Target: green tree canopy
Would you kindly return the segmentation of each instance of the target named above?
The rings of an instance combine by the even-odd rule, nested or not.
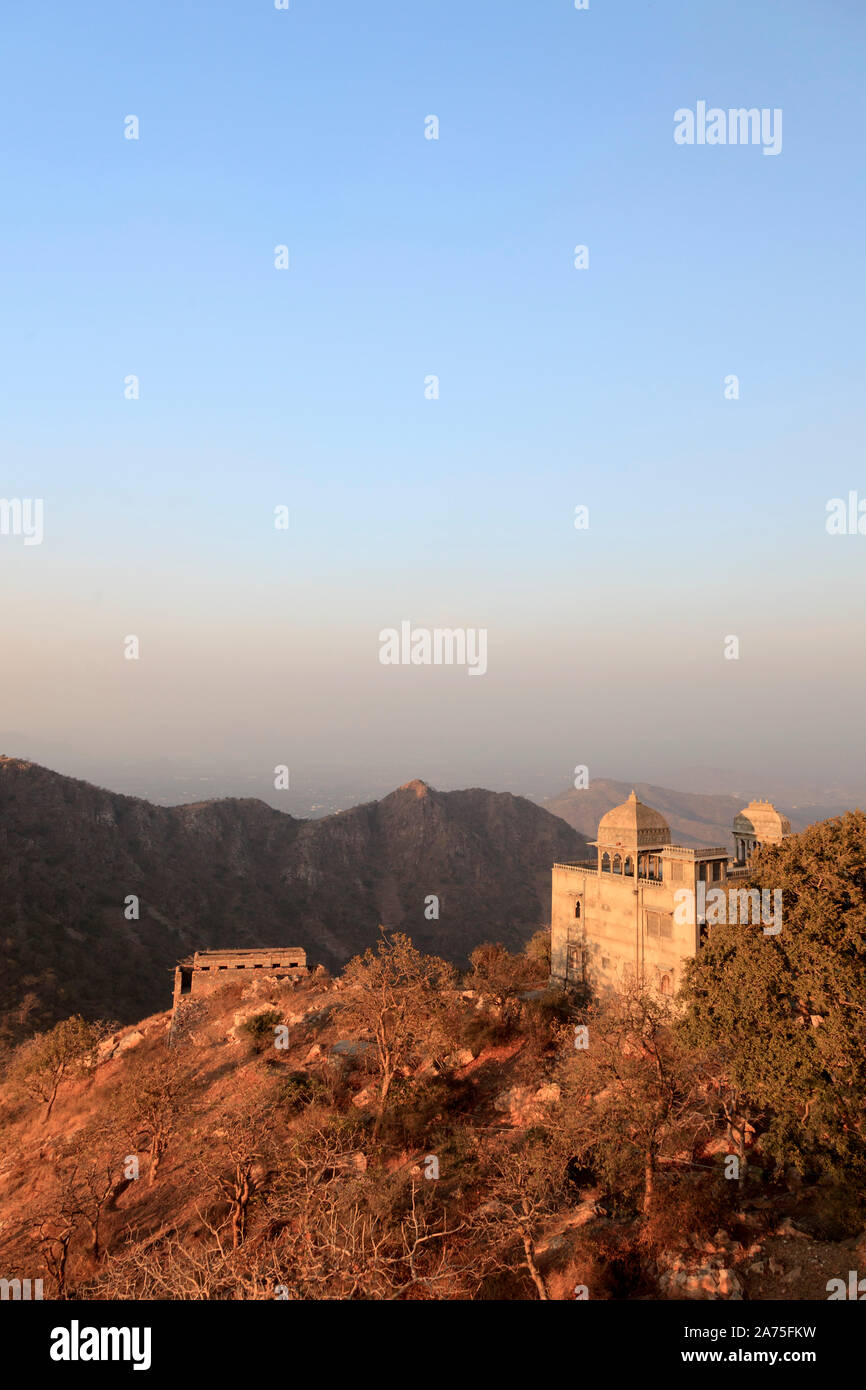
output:
[[[866,815],[858,811],[818,824],[758,853],[750,880],[758,889],[783,891],[781,932],[769,935],[760,924],[712,926],[706,946],[687,968],[683,994],[687,1009],[682,1030],[693,1043],[719,1049],[733,1086],[768,1125],[763,1144],[780,1161],[857,1180],[866,1174]]]

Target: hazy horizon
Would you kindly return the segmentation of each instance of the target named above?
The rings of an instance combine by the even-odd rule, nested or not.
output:
[[[287,789],[276,790],[268,770],[227,769],[162,758],[116,764],[67,752],[55,746],[23,752],[0,730],[0,755],[19,757],[66,776],[78,778],[113,792],[140,797],[166,807],[226,797],[253,797],[297,817],[316,818],[383,797],[416,778],[443,792],[476,787],[523,796],[543,806],[574,786],[572,780],[545,775],[545,770],[487,778],[453,778],[417,770],[391,776],[354,771],[336,772],[313,781],[309,776],[293,776]],[[781,809],[804,807],[814,810],[816,819],[866,804],[866,784],[850,781],[825,786],[806,782],[769,782],[746,775],[740,780],[730,770],[695,767],[670,776],[666,768],[657,776],[640,775],[637,770],[599,768],[589,782],[612,781],[627,786],[648,784],[683,794],[736,797],[745,803],[754,797],[775,800]]]
[[[783,18],[742,1],[697,14],[690,0],[619,9],[442,2],[434,15],[388,0],[364,10],[298,4],[289,12],[216,4],[105,13],[97,4],[9,15],[3,118],[16,137],[4,177],[10,207],[0,268],[7,320],[0,375],[6,427],[3,497],[44,501],[44,536],[0,535],[4,612],[3,750],[120,789],[267,787],[278,765],[291,769],[285,806],[389,789],[410,779],[553,796],[582,764],[590,774],[704,791],[859,788],[866,670],[861,593],[866,535],[827,532],[828,504],[863,489],[863,279],[856,228],[862,221],[860,62],[866,15],[794,0]],[[674,113],[703,102],[784,113],[781,148],[677,144]],[[485,666],[382,664],[382,632],[403,625],[485,632]]]

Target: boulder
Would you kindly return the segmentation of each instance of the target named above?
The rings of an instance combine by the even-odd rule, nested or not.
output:
[[[368,1041],[347,1039],[340,1040],[333,1044],[332,1052],[341,1056],[358,1056],[362,1055],[369,1049],[371,1045]]]
[[[659,1279],[659,1288],[671,1298],[719,1299],[742,1300],[743,1286],[734,1270],[726,1266],[719,1267],[703,1265],[689,1269],[673,1269],[662,1274]]]
[[[809,1238],[806,1233],[795,1227],[790,1217],[785,1217],[778,1226],[775,1231],[775,1235],[785,1237]]]
[[[493,1102],[494,1109],[509,1117],[513,1125],[527,1125],[537,1121],[543,1117],[548,1107],[559,1100],[560,1088],[555,1084],[547,1084],[535,1090],[528,1086],[515,1085],[497,1094]]]
[[[470,1064],[474,1059],[474,1055],[471,1049],[464,1047],[459,1049],[447,1059],[448,1065],[454,1068],[459,1068]]]

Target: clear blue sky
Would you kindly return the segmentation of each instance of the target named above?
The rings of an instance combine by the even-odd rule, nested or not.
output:
[[[293,0],[287,13],[266,0],[19,4],[4,15],[0,90],[4,199],[0,264],[3,497],[44,497],[47,537],[39,548],[0,537],[8,682],[0,726],[11,754],[59,746],[71,771],[102,755],[124,763],[156,753],[258,767],[285,760],[315,782],[348,765],[384,776],[503,785],[541,768],[557,788],[577,761],[598,773],[664,779],[692,763],[782,776],[793,757],[810,777],[839,779],[862,748],[865,537],[828,537],[824,504],[865,485],[863,413],[863,65],[866,13],[856,0],[594,1],[581,13],[567,0],[368,0]],[[489,628],[489,676],[379,667],[377,632],[402,620]],[[783,109],[783,151],[676,146],[672,113],[697,103]],[[141,634],[143,658],[135,672],[117,656],[125,633]],[[290,507],[289,535],[273,533],[275,504]],[[721,659],[727,633],[743,641],[738,664]],[[573,530],[575,504],[590,505],[590,531]],[[590,246],[590,270],[572,268],[574,244]],[[291,270],[274,270],[274,246],[289,245]],[[740,376],[740,400],[722,398],[726,374]],[[140,377],[141,400],[123,399],[127,374]],[[440,376],[440,400],[424,400],[427,374]],[[140,140],[123,139],[128,114],[140,118]],[[427,115],[439,116],[440,140],[423,138]]]

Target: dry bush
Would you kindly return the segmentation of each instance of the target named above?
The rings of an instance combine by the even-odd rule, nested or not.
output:
[[[279,1110],[290,1116],[296,1115],[315,1103],[327,1105],[332,1102],[332,1092],[326,1081],[316,1074],[294,1070],[280,1076],[276,1095],[276,1104]]]
[[[380,1131],[380,1138],[385,1146],[404,1147],[439,1147],[446,1141],[455,1117],[471,1108],[477,1097],[471,1083],[446,1074],[421,1080],[401,1079],[393,1086]]]
[[[726,1181],[720,1171],[716,1173],[667,1174],[659,1178],[640,1235],[641,1247],[654,1254],[683,1247],[690,1235],[708,1238],[731,1221],[735,1205],[741,1198],[736,1183]]]
[[[470,956],[471,969],[466,979],[466,986],[492,997],[502,1005],[508,998],[539,982],[541,971],[538,962],[523,955],[511,955],[501,943],[486,943],[474,949]]]
[[[840,1185],[824,1181],[809,1189],[808,1203],[795,1219],[797,1225],[818,1240],[827,1241],[841,1241],[861,1233],[866,1225],[866,1195],[854,1185]]]
[[[646,1273],[639,1246],[637,1225],[603,1220],[594,1222],[574,1232],[571,1239],[571,1262],[569,1268],[575,1285],[586,1285],[589,1300],[628,1299],[654,1293],[654,1288]]]
[[[181,1116],[189,1103],[193,1085],[179,1064],[175,1051],[162,1050],[151,1058],[134,1057],[129,1065],[116,1097],[116,1114],[118,1124],[136,1147],[148,1148],[150,1160],[148,1183],[153,1184],[163,1158],[176,1134]]]
[[[551,963],[551,929],[549,925],[537,930],[528,941],[524,949],[524,954],[534,967],[545,974],[549,974]]]

